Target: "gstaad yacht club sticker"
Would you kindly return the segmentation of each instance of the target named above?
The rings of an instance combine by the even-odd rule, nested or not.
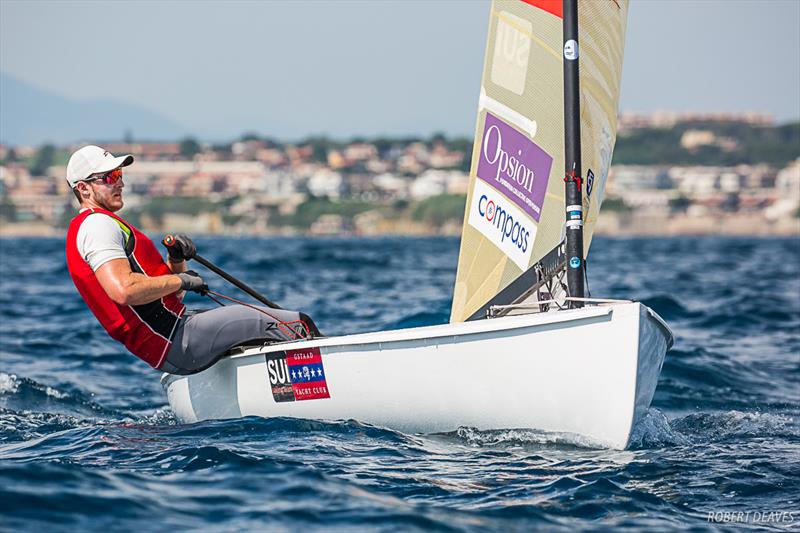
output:
[[[274,400],[278,402],[287,402],[329,398],[330,397],[321,355],[319,347],[299,350],[290,350],[265,354],[268,377]]]

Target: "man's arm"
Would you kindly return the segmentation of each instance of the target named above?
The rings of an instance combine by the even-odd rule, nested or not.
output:
[[[187,267],[186,265],[187,261],[183,260],[179,261],[175,260],[168,256],[168,266],[171,272],[176,274],[187,271]]]
[[[168,256],[167,263],[168,267],[173,274],[177,274],[188,271],[187,270],[186,260],[180,261],[175,260]],[[177,293],[177,297],[183,301],[185,294],[184,290]]]
[[[149,303],[169,294],[175,293],[181,290],[182,280],[176,275],[167,275],[152,277],[148,277],[142,274],[133,272],[127,259],[113,259],[100,266],[95,272],[98,281],[110,298],[119,305],[139,305]],[[185,263],[182,271],[185,270]]]

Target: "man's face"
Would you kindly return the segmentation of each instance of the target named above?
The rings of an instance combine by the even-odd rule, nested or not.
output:
[[[112,180],[102,179],[96,179],[84,182],[82,189],[87,191],[89,195],[88,202],[112,212],[120,210],[124,204],[122,197],[122,190],[124,186],[123,180],[121,176],[121,170],[119,170],[120,176],[118,180],[112,184],[108,182]]]

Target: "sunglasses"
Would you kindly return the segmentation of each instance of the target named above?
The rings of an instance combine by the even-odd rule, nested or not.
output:
[[[112,185],[116,183],[122,179],[123,175],[122,169],[118,168],[102,174],[96,174],[84,181],[88,182],[97,181],[101,181],[107,185]]]

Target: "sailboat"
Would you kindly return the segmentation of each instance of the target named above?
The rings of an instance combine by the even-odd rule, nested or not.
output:
[[[616,136],[616,117],[628,6],[627,0],[494,0],[492,4],[457,274],[449,324],[312,339],[240,349],[204,371],[188,376],[164,375],[162,381],[172,410],[183,423],[250,416],[322,419],[350,419],[407,432],[449,432],[464,427],[480,429],[533,429],[594,446],[624,449],[629,445],[633,427],[650,406],[666,352],[674,341],[669,327],[655,312],[639,302],[590,298],[585,293],[585,261],[602,200]]]

